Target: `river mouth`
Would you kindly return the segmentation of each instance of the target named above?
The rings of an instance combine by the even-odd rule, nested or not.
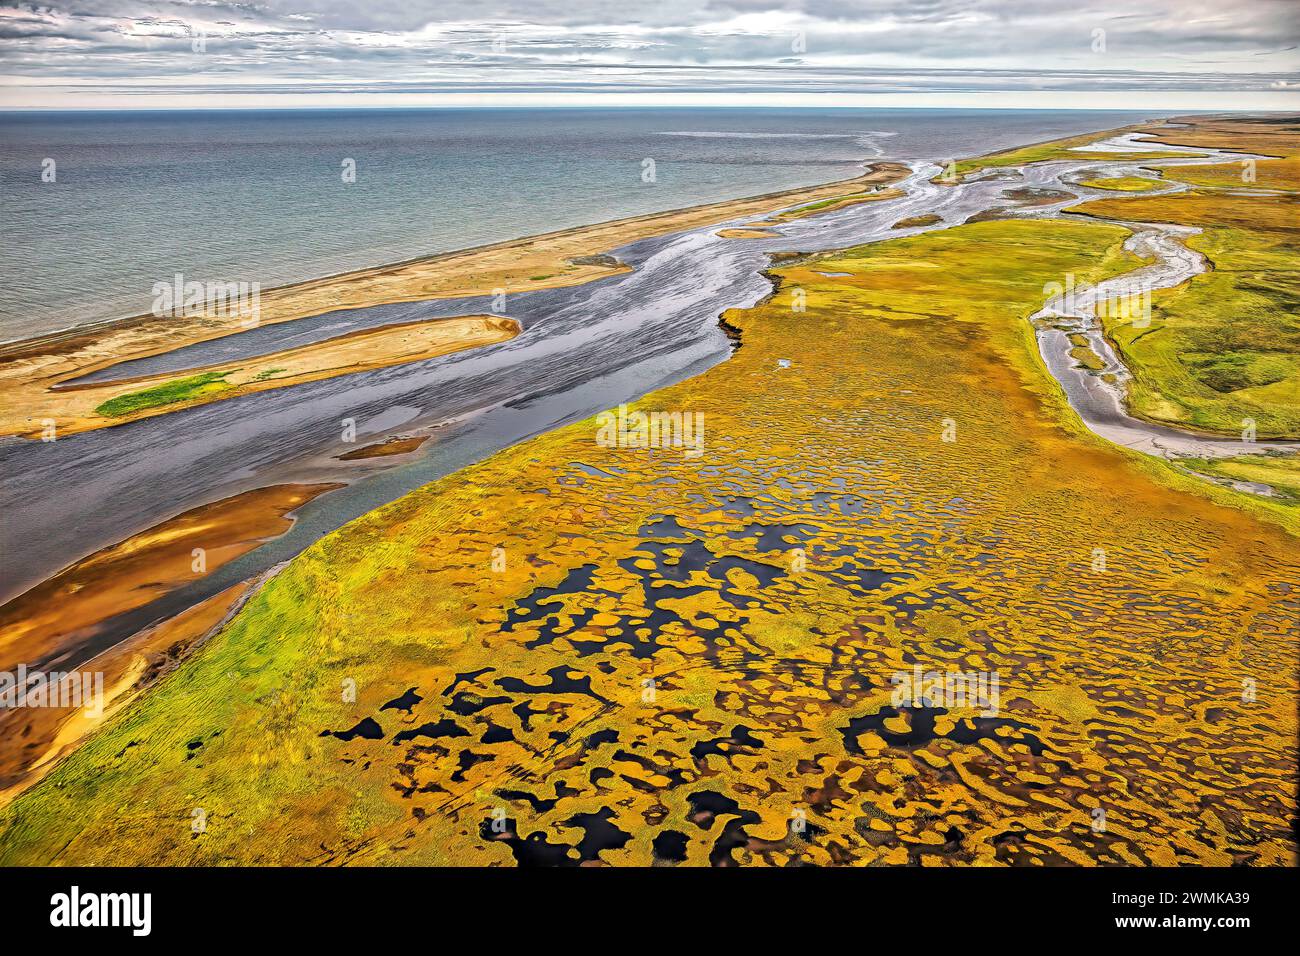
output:
[[[84,660],[141,629],[273,568],[347,522],[506,447],[696,375],[729,357],[733,345],[717,318],[730,308],[749,308],[771,292],[763,273],[774,255],[792,250],[808,255],[951,226],[1010,201],[1012,218],[1050,218],[1105,191],[1077,185],[1084,176],[1147,176],[1142,164],[1090,159],[1082,149],[1078,159],[1029,165],[950,186],[933,182],[941,167],[923,163],[894,187],[904,195],[877,203],[859,203],[754,229],[755,215],[639,241],[608,251],[632,271],[578,286],[517,294],[510,305],[525,330],[516,340],[466,353],[250,396],[60,441],[44,447],[35,468],[17,468],[19,459],[32,460],[30,443],[0,442],[0,457],[17,477],[6,533],[31,542],[4,570],[9,597],[95,550],[116,543],[124,531],[156,525],[160,509],[196,504],[284,481],[347,481],[346,485],[302,507],[290,531],[165,597],[110,619],[77,656]],[[1085,424],[1104,439],[1154,455],[1216,457],[1262,450],[1293,450],[1293,443],[1240,443],[1136,420],[1123,408],[1123,368],[1096,327],[1049,304],[1036,317],[1072,321],[1036,331],[1044,362]],[[351,309],[273,326],[95,373],[84,381],[147,371],[180,370],[202,357],[240,358],[275,350],[276,345],[386,324],[418,311],[423,317],[482,311],[489,305],[483,296]],[[1179,227],[1130,223],[1134,244],[1162,258],[1142,280],[1157,289],[1185,281],[1205,264],[1178,242]],[[436,437],[399,461],[338,462],[363,444]],[[76,512],[75,521],[51,529],[40,488],[62,487]],[[1101,375],[1080,366],[1071,356],[1071,334],[1082,334],[1108,365]],[[197,500],[187,474],[210,473],[214,481]],[[1207,158],[1168,163],[1220,162],[1243,154],[1197,149]],[[341,424],[354,421],[359,444],[343,442]],[[149,481],[150,499],[129,493]],[[1110,143],[1141,151],[1129,136]]]
[[[601,441],[599,419],[551,431],[543,418],[574,392],[549,381],[493,408],[446,422],[404,455],[344,458],[392,439],[418,440],[428,402],[417,395],[361,421],[357,442],[332,438],[310,464],[364,476],[317,499],[320,507],[401,471],[453,467],[452,476],[369,512],[248,585],[249,601],[200,637],[175,671],[63,760],[56,775],[9,807],[0,853],[12,862],[487,864],[574,862],[645,866],[650,860],[721,864],[1283,864],[1295,851],[1286,792],[1258,781],[1288,761],[1287,691],[1300,580],[1292,535],[1266,507],[1182,480],[1170,467],[1086,434],[1039,363],[1028,318],[1056,298],[1046,285],[1071,274],[1092,282],[1179,254],[1177,236],[1160,252],[1161,232],[1028,210],[1024,219],[943,229],[771,265],[760,305],[724,313],[739,342],[703,373],[651,394],[634,409],[707,417],[708,443]],[[458,471],[450,460],[493,425],[546,432]],[[1094,801],[1117,823],[1113,845],[1087,837]],[[194,837],[184,814],[201,802],[212,828]],[[1062,300],[1054,319],[1064,326],[1086,310]],[[1187,828],[1210,805],[1221,823]],[[128,652],[132,637],[83,669]],[[786,817],[809,823],[802,838],[791,835]],[[936,203],[975,194],[947,188]],[[1006,201],[993,180],[984,201]]]

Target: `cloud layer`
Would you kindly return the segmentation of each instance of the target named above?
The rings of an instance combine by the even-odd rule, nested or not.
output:
[[[1103,0],[1066,3],[984,0],[662,0],[650,3],[577,0],[368,0],[278,0],[268,3],[185,0],[57,0],[0,7],[0,105],[120,105],[181,97],[206,105],[257,105],[268,98],[365,97],[500,101],[641,96],[671,100],[692,96],[781,101],[783,97],[932,99],[982,94],[1110,99],[1129,91],[1151,97],[1212,93],[1214,104],[1239,100],[1243,109],[1300,99],[1300,5],[1290,0],[1227,4],[1202,0]]]

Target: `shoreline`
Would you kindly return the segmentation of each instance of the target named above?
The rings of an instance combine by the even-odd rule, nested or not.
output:
[[[603,220],[544,233],[535,233],[493,243],[483,244],[347,270],[274,286],[262,291],[263,298],[277,298],[323,286],[348,284],[402,270],[437,265],[465,257],[512,250],[540,243],[572,238],[588,233],[610,228],[635,226],[713,211],[729,213],[718,221],[752,213],[746,211],[730,214],[730,207],[744,204],[769,202],[788,198],[796,202],[804,195],[858,185],[884,185],[904,177],[909,170],[906,164],[893,161],[877,161],[860,164],[864,172],[857,176],[805,187],[799,187],[691,206],[676,207],[637,216]],[[166,320],[149,313],[138,314],[97,321],[24,338],[0,341],[0,367],[9,362],[45,353],[70,341],[90,335],[118,331],[133,325]],[[583,284],[595,277],[538,285],[529,289]],[[437,293],[416,298],[448,298],[476,294],[471,293]],[[378,305],[411,300],[404,297],[370,301],[365,305]],[[604,265],[608,276],[627,270]],[[213,335],[196,338],[189,344],[223,336]],[[173,351],[182,346],[177,345],[151,354]],[[648,236],[676,231],[672,228]],[[598,251],[587,254],[594,258],[602,253]],[[284,317],[274,322],[292,320]],[[339,306],[345,308],[365,306]]]
[[[912,171],[908,167],[893,163],[865,163],[866,172],[859,177],[808,189],[788,190],[740,200],[729,200],[725,202],[614,221],[593,226],[576,227],[550,234],[449,253],[408,261],[423,263],[473,255],[478,250],[512,248],[551,236],[572,236],[602,231],[608,228],[662,221],[684,214],[699,216],[720,213],[720,207],[725,207],[731,218],[738,218],[735,207],[770,201],[776,197],[787,199],[793,194],[801,195],[807,201],[809,191],[840,190],[847,186],[854,187],[852,191],[815,204],[810,209],[807,205],[793,204],[781,207],[789,214],[788,219],[796,219],[836,210],[863,202],[890,198],[901,191],[891,188],[879,188],[869,193],[857,188],[866,180],[874,178],[887,182],[896,181]],[[159,382],[206,369],[217,369],[235,365],[259,367],[272,365],[287,355],[329,351],[347,340],[364,340],[402,327],[447,324],[471,318],[494,320],[493,316],[463,316],[359,329],[309,345],[253,357],[242,361],[236,360],[210,365],[196,366],[192,369],[147,376],[140,376],[103,383],[72,384],[60,386],[53,394],[67,396],[90,393],[107,394],[145,383]],[[286,378],[259,382],[255,385],[243,384],[196,400],[180,402],[86,425],[61,428],[67,434],[126,423],[140,419],[193,407],[250,392],[287,386],[322,378],[339,376],[373,367],[384,367],[418,360],[403,358],[393,362],[371,366],[361,364],[333,369],[323,373],[304,372]],[[1101,131],[1070,138],[1070,142],[1085,139],[1092,143],[1124,135],[1128,131],[1141,132],[1153,142],[1158,142],[1158,130],[1171,130],[1182,133],[1178,125],[1182,117],[1151,121],[1145,124],[1123,127],[1113,131]],[[755,221],[736,227],[722,229],[718,234],[747,239],[753,233],[767,233],[762,227],[769,221]],[[65,567],[50,577],[35,583],[28,590],[39,588],[74,567],[76,563]],[[1218,437],[1196,428],[1180,428],[1192,437]],[[743,215],[774,217],[781,211],[768,209],[761,211],[753,210]],[[1094,154],[1080,153],[1079,159],[1111,158],[1109,153],[1101,151]],[[1130,415],[1145,424],[1156,427],[1173,427],[1132,414],[1130,409]],[[590,255],[589,260],[603,260],[599,264],[604,266],[617,261],[608,256]],[[86,561],[125,542],[118,542],[118,545],[109,545],[92,553],[81,560]],[[307,282],[281,288],[287,289],[316,284],[326,280],[311,280]],[[345,278],[368,274],[377,270],[361,270],[357,272],[343,274]],[[3,420],[4,402],[0,400],[0,433],[4,433]],[[28,593],[25,591],[11,597],[8,603],[22,599]],[[405,263],[396,263],[380,268],[384,270],[401,267]],[[728,331],[724,315],[719,319],[724,332]],[[372,456],[355,455],[358,457],[383,457],[383,452],[377,452]],[[0,383],[3,379],[3,359],[0,359]],[[80,369],[70,377],[74,378],[87,373]],[[1016,152],[1027,147],[1016,147],[1002,152]],[[243,493],[250,494],[260,489],[255,486]],[[377,444],[384,447],[388,440],[382,439]],[[146,528],[138,534],[147,534],[153,528]],[[168,350],[173,351],[188,343],[183,343]],[[628,267],[618,263],[624,271],[631,271]],[[1085,213],[1081,218],[1093,218]],[[353,460],[342,456],[343,461]],[[697,225],[689,228],[702,228]]]
[[[1153,120],[1139,126],[1132,126],[1122,127],[1114,131],[1100,131],[1090,134],[1085,137],[1072,137],[1071,140],[1085,138],[1091,141],[1096,141],[1118,134],[1122,134],[1126,130],[1136,129],[1141,131],[1154,142],[1159,140],[1157,130],[1181,132],[1181,127],[1191,128],[1191,124],[1179,122],[1185,117],[1171,117],[1157,120]],[[209,401],[218,401],[226,397],[235,397],[239,392],[233,389],[224,393],[219,393],[208,399],[194,402],[178,403],[165,408],[160,408],[141,415],[110,420],[101,424],[110,426],[135,420],[137,417],[142,418],[190,407],[196,407]],[[857,184],[863,179],[884,174],[882,178],[892,178],[899,174],[896,169],[892,170],[888,169],[883,170],[879,167],[896,167],[897,164],[883,163],[865,164],[868,172],[856,179],[844,180],[831,184],[827,187],[842,187],[847,184]],[[74,393],[81,390],[107,388],[148,380],[155,381],[154,376],[116,380],[105,383],[89,383],[82,385],[65,385],[59,388],[59,393]],[[831,200],[824,209],[809,210],[796,206],[787,208],[796,214],[811,215],[824,211],[830,212],[846,204],[844,200],[850,205],[863,200],[864,193],[853,192],[842,197],[838,200]],[[309,346],[300,347],[303,351],[327,348],[342,339],[357,335],[369,334],[383,329],[383,326],[373,329],[359,330],[319,342]],[[686,212],[706,212],[721,205],[730,207],[735,204],[747,204],[753,200],[746,200],[729,201],[702,207],[693,207]],[[659,219],[672,213],[657,213],[628,220],[616,221],[603,225],[621,225],[628,222],[642,222],[646,220]],[[895,192],[895,190],[881,188],[866,197],[867,199],[876,198],[886,198],[884,194]],[[1193,427],[1182,429],[1199,437],[1213,437],[1213,433],[1200,430]],[[604,227],[576,227],[572,229],[549,235],[569,234],[577,232],[585,232],[590,229],[599,229]],[[431,258],[438,259],[444,259],[470,253],[475,250],[463,250],[455,253],[440,254]],[[286,384],[298,384],[299,379],[284,382],[276,381],[266,383],[264,387],[271,388]],[[281,353],[268,353],[267,355],[257,356],[248,361],[255,363],[269,359]],[[767,194],[763,197],[755,197],[759,199],[772,196],[787,196],[791,192],[801,193],[807,190],[794,190],[771,194]],[[1133,416],[1140,418],[1146,424],[1160,427],[1163,423],[1147,419],[1143,416]],[[527,244],[528,240],[519,240],[506,243],[496,244],[496,246],[510,246],[517,245],[522,242]],[[188,374],[186,370],[157,376],[165,379],[170,376]],[[749,234],[750,228],[734,230],[725,229],[721,232],[735,232]],[[343,375],[354,369],[343,369],[334,373],[334,375]],[[437,322],[448,322],[456,319],[446,319],[430,320]],[[195,368],[216,368],[216,366],[203,365]],[[80,431],[84,428],[73,428],[68,431]],[[608,256],[604,256],[607,261],[614,261]],[[0,402],[0,409],[3,409],[3,402]],[[310,379],[304,378],[300,381],[307,381]],[[1086,158],[1096,158],[1091,155]],[[823,187],[813,187],[818,190]],[[763,215],[773,215],[768,212]],[[347,275],[355,275],[358,273],[351,273]]]
[[[1017,862],[987,835],[1006,830],[1007,803],[1024,795],[1023,770],[1089,793],[1068,756],[1095,742],[1093,718],[1117,700],[1142,706],[1139,748],[1125,742],[1087,764],[1124,813],[1153,823],[1123,834],[1134,853],[1161,863],[1200,794],[1165,784],[1183,772],[1161,720],[1218,706],[1240,663],[1181,639],[1265,612],[1269,596],[1237,584],[1278,562],[1289,542],[1241,513],[1142,479],[1147,464],[1099,441],[1080,442],[1054,424],[1061,407],[1012,314],[1036,308],[1044,281],[1071,270],[1094,282],[1123,264],[1118,227],[1031,221],[970,226],[960,245],[934,233],[821,257],[794,268],[768,301],[726,314],[747,339],[732,361],[658,392],[639,407],[697,408],[709,415],[710,459],[595,446],[589,420],[541,435],[364,517],[286,567],[174,677],[157,685],[60,765],[6,814],[2,858],[210,862],[509,863],[508,847],[464,823],[473,807],[508,782],[512,832],[543,832],[537,844],[580,839],[563,821],[614,806],[610,823],[631,837],[605,861],[649,864],[659,827],[691,824],[700,778],[754,819],[746,835],[763,840],[787,832],[785,806],[764,799],[768,775],[799,795],[877,770],[861,799],[879,809],[876,843],[855,838],[860,809],[835,799],[811,810],[819,826],[864,862],[904,862],[945,843],[922,839],[930,824],[899,803],[897,772],[924,773],[939,794],[961,813],[966,838],[943,852],[954,859]],[[892,745],[888,686],[839,676],[890,674],[925,640],[945,645],[933,657],[961,670],[1042,664],[1042,675],[1009,712],[1008,734]],[[1279,627],[1252,636],[1270,711],[1251,720],[1239,745],[1266,758],[1279,747],[1277,677],[1286,644]],[[1081,826],[1061,826],[1058,806],[1023,802],[1023,832],[1042,833],[1069,859],[1088,851],[1087,804],[1068,810]],[[1208,676],[1175,699],[1131,682],[1137,652],[1149,670],[1186,662]],[[192,806],[199,791],[215,823],[201,840],[156,826],[155,817]],[[1079,573],[1080,539],[1113,555],[1108,577]],[[1026,476],[1051,489],[1031,521],[999,518],[1025,506]],[[809,290],[815,333],[789,319],[792,288]],[[640,688],[652,676],[670,719],[647,720]],[[792,547],[812,556],[796,589],[781,581]],[[1015,630],[982,640],[988,616],[1014,608]],[[1133,752],[1151,754],[1141,769],[1162,785],[1132,794]],[[1052,601],[1064,577],[1085,614],[1061,615]],[[1267,801],[1251,819],[1266,836],[1286,821]],[[681,575],[687,563],[700,596],[650,584]],[[1015,576],[981,559],[995,551],[1027,558]],[[939,441],[941,415],[960,414],[960,442]],[[832,742],[814,759],[788,745],[798,737]],[[938,258],[951,278],[938,297],[925,262]],[[1185,562],[1218,557],[1214,575],[1188,577]],[[483,570],[494,546],[512,556],[499,576]],[[996,769],[966,788],[973,753]],[[525,804],[553,796],[565,804],[545,818]],[[1190,610],[1152,622],[1150,603]],[[1097,609],[1116,638],[1094,642]],[[399,712],[384,703],[413,690],[419,699]],[[617,753],[657,755],[640,770]],[[1217,863],[1229,850],[1207,842],[1200,852]],[[340,679],[353,678],[358,696],[340,700]],[[755,719],[723,739],[741,709]],[[146,800],[153,816],[123,814]],[[1241,723],[1208,728],[1216,739]]]
[[[204,576],[289,529],[296,519],[296,511],[317,497],[344,486],[339,482],[269,485],[187,509],[70,564],[0,605],[0,624],[5,638],[0,645],[0,668],[25,663],[30,667],[61,666],[80,649],[93,643],[103,623],[120,613],[144,606],[194,578]],[[196,570],[194,561],[202,559],[202,570]]]
[[[206,640],[222,629],[257,591],[259,581],[249,580],[235,585],[97,654],[82,666],[104,674],[104,698],[97,714],[76,706],[14,709],[0,715],[0,808],[5,806],[38,783],[64,758],[124,708],[173,671]]]
[[[607,251],[637,241],[759,214],[768,215],[794,205],[832,199],[896,182],[912,172],[908,166],[892,162],[865,163],[861,175],[845,180],[598,223],[324,277],[270,289],[260,295],[260,327],[346,310],[407,302],[463,298],[576,286],[631,271],[630,267],[608,256]],[[239,317],[162,317],[141,315],[0,345],[0,422],[11,421],[0,434],[25,434],[31,429],[14,429],[14,419],[53,419],[56,428],[63,426],[56,415],[42,414],[42,404],[61,383],[129,361],[170,353],[185,347],[247,331]]]
[[[189,609],[159,625],[160,628],[166,628],[171,626],[173,621],[177,621],[184,616],[195,612],[201,605],[195,605]],[[138,639],[143,634],[150,633],[147,631],[143,631],[103,653],[111,653],[125,648],[129,643]],[[817,255],[818,260],[824,259],[834,258],[834,253],[821,253]],[[726,331],[728,327],[727,325],[726,312],[720,318],[720,322]],[[250,597],[257,593],[258,587],[254,585],[248,593]],[[366,446],[369,448],[381,446],[386,442],[381,442],[376,445]],[[773,293],[774,296],[780,291],[774,284]],[[85,388],[89,386],[81,386],[68,389],[70,392],[76,388]],[[262,359],[268,359],[273,356],[263,356]],[[50,762],[53,763],[57,762],[57,759]],[[367,449],[361,449],[358,451],[364,451]],[[0,803],[5,802],[1,798]],[[764,302],[768,301],[765,298]]]
[[[798,202],[859,192],[864,187],[898,181],[911,172],[909,167],[893,162],[861,163],[862,175],[817,186],[799,188],[607,222],[414,259],[280,287],[278,291],[287,291],[366,276],[415,264],[440,263],[456,259],[472,259],[477,253],[515,250],[545,239],[592,239],[611,249],[634,240],[616,232],[631,227],[650,236],[664,235],[738,218],[770,214]],[[175,351],[187,345],[243,331],[211,332],[188,340],[170,341],[163,347],[78,357],[77,350],[85,350],[97,336],[133,332],[133,324],[156,325],[161,321],[149,315],[126,320],[114,320],[0,345],[0,420],[24,402],[23,390],[28,401],[72,394],[98,385],[64,385],[54,392],[47,389],[128,360]],[[34,580],[0,604],[0,610],[79,564],[159,525],[157,521],[91,551],[46,576]],[[563,284],[580,284],[631,269],[608,256],[586,251],[582,259],[600,268],[600,275],[570,279]],[[325,346],[351,335],[374,333],[377,329],[362,329],[305,348]],[[28,365],[44,359],[59,365],[54,369],[28,369]],[[253,484],[237,493],[252,494],[269,486]],[[294,479],[281,473],[271,484],[293,483]],[[104,424],[126,423],[134,419],[124,418]],[[10,433],[19,436],[23,430],[14,428]],[[74,427],[65,433],[85,431]],[[417,298],[442,298],[434,294]],[[104,385],[117,386],[124,382],[111,382]],[[182,371],[165,377],[183,376]],[[35,411],[24,417],[38,417]],[[185,407],[198,407],[198,401]],[[683,217],[697,221],[682,222]]]
[[[864,179],[876,177],[887,180],[893,180],[908,171],[907,167],[900,167],[896,164],[888,163],[873,163],[864,165],[867,170],[862,177],[846,180],[830,184],[826,187],[812,187],[818,191],[824,189],[841,188],[847,185],[856,185]],[[199,401],[180,403],[171,406],[150,411],[144,414],[97,423],[97,427],[110,426],[172,411],[176,411],[213,401],[218,401],[225,397],[234,397],[238,392],[233,389],[226,393],[218,393],[212,397]],[[693,207],[686,212],[705,213],[712,211],[716,211],[718,206],[725,206],[730,209],[737,204],[744,205],[774,196],[787,197],[792,193],[805,193],[809,190],[797,189],[741,200],[727,201],[723,203],[700,207]],[[567,235],[575,233],[584,233],[590,230],[599,230],[607,226],[619,226],[629,222],[640,223],[651,220],[659,220],[674,213],[657,213],[628,220],[615,221],[595,227],[578,227],[547,235]],[[109,382],[80,385],[64,385],[59,389],[59,393],[74,393],[78,391],[89,389],[111,388],[143,380],[143,376]],[[352,332],[308,346],[299,347],[304,350],[322,349],[327,348],[332,344],[355,335],[369,334],[380,330],[384,327],[378,327],[374,329],[359,330]],[[1142,127],[1126,126],[1114,131],[1099,131],[1079,137],[1072,137],[1071,141],[1082,138],[1094,141],[1104,139],[1131,129],[1141,129],[1154,139],[1152,132]],[[802,209],[798,206],[788,207],[791,211],[805,215],[815,215],[820,212],[831,212],[843,206],[845,202],[833,200],[824,207],[813,210]],[[1173,124],[1178,124],[1182,117],[1174,117],[1165,119],[1153,120],[1143,125],[1158,128],[1163,127],[1167,129]],[[855,190],[843,196],[841,200],[848,200],[849,205],[859,201],[863,201],[864,194]],[[440,254],[432,258],[438,260],[465,255],[476,251],[472,249],[452,253]],[[895,190],[882,188],[866,196],[866,199],[881,198]],[[505,243],[495,244],[495,247],[517,246],[521,243],[527,244],[530,240],[525,239]],[[280,353],[269,353],[268,355],[258,356],[249,361],[255,363],[267,360]],[[265,387],[274,388],[281,384],[298,384],[298,380],[287,382],[272,382],[266,383]],[[735,232],[744,233],[746,238],[754,224],[750,224],[751,228],[747,228],[734,230],[724,229],[723,232]],[[187,374],[187,371],[178,371],[157,377],[162,378]],[[72,379],[84,374],[84,370],[71,374]],[[337,371],[337,375],[347,374],[351,369]],[[453,319],[440,319],[431,321],[440,322],[455,321]],[[3,378],[3,369],[0,363],[0,383]],[[86,430],[82,428],[71,428],[69,432]],[[768,210],[760,214],[770,216],[772,212]],[[214,368],[219,366],[209,366],[205,365],[200,368]],[[0,412],[5,404],[0,399]],[[276,481],[285,481],[283,474]],[[1159,422],[1147,422],[1152,425],[1159,425]],[[612,261],[611,257],[605,256],[605,260]],[[151,375],[148,380],[156,380]],[[40,582],[36,582],[32,586],[38,586]],[[758,213],[750,213],[750,215],[761,215]],[[350,273],[347,275],[356,275],[359,273]],[[182,346],[173,346],[171,350]],[[1024,147],[1014,147],[1019,150]],[[308,381],[305,377],[302,381]],[[1172,128],[1177,129],[1177,125]]]
[[[805,192],[858,183],[871,176],[876,167],[906,165],[900,162],[882,160],[858,164],[865,171],[861,175],[804,187],[798,187],[690,206],[681,206],[635,216],[596,221],[549,232],[528,234],[496,242],[467,246],[432,254],[382,262],[279,284],[264,290],[263,295],[281,294],[321,284],[343,282],[394,270],[433,264],[467,255],[506,250],[540,241],[571,236],[576,233],[608,227],[635,223],[659,217],[672,217],[736,203],[763,201],[801,194]],[[25,346],[50,345],[88,333],[112,330],[119,326],[158,319],[150,313],[137,313],[67,327],[23,338],[0,340],[0,365],[20,355]]]

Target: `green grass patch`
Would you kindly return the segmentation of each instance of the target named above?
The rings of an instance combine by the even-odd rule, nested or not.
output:
[[[893,224],[892,229],[904,229],[916,227],[921,227],[938,223],[943,220],[940,216],[933,214],[926,214],[904,218]]]
[[[1090,347],[1077,347],[1070,350],[1070,355],[1078,364],[1092,371],[1099,371],[1105,367],[1105,363],[1101,359]]]
[[[1294,506],[1300,505],[1300,456],[1264,455],[1260,454],[1218,459],[1187,459],[1183,463],[1193,471],[1225,481],[1246,482],[1268,485],[1277,493],[1279,503]]]
[[[1104,178],[1080,181],[1082,185],[1095,188],[1124,192],[1144,192],[1158,188],[1160,183],[1154,180],[1137,177],[1116,177],[1114,178]]]
[[[1093,349],[1087,337],[1080,333],[1075,333],[1068,336],[1073,347],[1070,352],[1071,356],[1082,366],[1093,371],[1099,371],[1105,367],[1105,363]]]
[[[143,390],[118,396],[99,405],[95,410],[97,414],[109,417],[119,417],[129,415],[139,411],[191,400],[200,396],[234,387],[223,380],[229,372],[208,372],[175,380]]]

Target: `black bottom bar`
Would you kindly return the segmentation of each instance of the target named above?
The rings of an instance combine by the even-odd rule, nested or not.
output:
[[[449,942],[467,931],[486,943],[562,947],[566,938],[584,947],[600,939],[686,944],[698,925],[731,941],[788,922],[792,932],[843,936],[841,941],[976,939],[1035,940],[1024,934],[1048,930],[1076,942],[1097,938],[1181,941],[1194,935],[1228,944],[1258,930],[1277,932],[1294,924],[1295,871],[1282,869],[851,869],[717,870],[592,868],[575,870],[334,869],[330,870],[252,869],[52,869],[0,871],[0,910],[6,943],[30,936],[69,940],[113,937],[131,943],[292,940],[296,944]],[[148,893],[148,936],[134,934],[145,923],[144,900],[98,895]],[[117,926],[54,925],[112,920]],[[591,937],[593,930],[621,935]]]

